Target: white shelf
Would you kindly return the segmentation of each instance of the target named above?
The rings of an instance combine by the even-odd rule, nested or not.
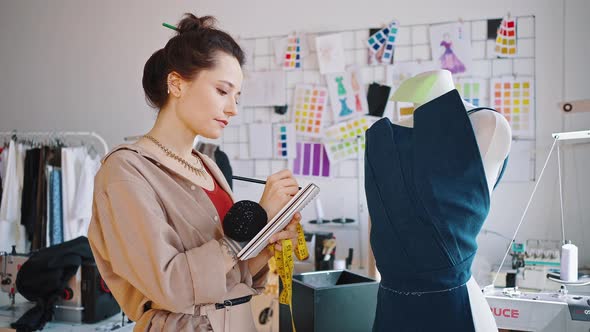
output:
[[[590,139],[590,130],[586,130],[584,131],[567,132],[559,133],[554,133],[553,132],[552,137],[557,140],[563,140],[584,139]]]

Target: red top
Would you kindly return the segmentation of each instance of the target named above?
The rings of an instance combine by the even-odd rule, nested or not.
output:
[[[209,170],[208,167],[205,166],[207,170],[212,177],[214,182],[214,187],[212,191],[204,189],[205,192],[208,196],[214,205],[218,213],[221,223],[225,216],[233,204],[232,200],[228,193],[223,190]]]

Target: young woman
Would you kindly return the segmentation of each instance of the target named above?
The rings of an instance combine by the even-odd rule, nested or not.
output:
[[[117,147],[106,156],[95,180],[93,216],[89,230],[89,239],[100,273],[124,311],[136,324],[135,331],[255,331],[249,299],[265,286],[267,263],[271,256],[268,249],[249,261],[237,261],[235,251],[224,236],[221,224],[224,216],[233,203],[232,193],[220,170],[212,160],[194,150],[192,144],[196,135],[214,139],[219,137],[233,116],[237,115],[237,107],[243,76],[241,68],[245,56],[236,42],[226,33],[215,28],[213,18],[186,14],[177,27],[178,32],[163,48],[155,52],[145,64],[143,82],[147,101],[159,111],[153,128],[136,143]],[[298,184],[287,169],[268,177],[260,203],[271,219],[298,190]],[[301,218],[298,213],[286,228],[271,238],[271,244],[283,239],[297,240],[296,227]]]

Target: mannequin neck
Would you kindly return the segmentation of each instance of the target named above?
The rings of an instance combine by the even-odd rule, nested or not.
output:
[[[410,102],[414,103],[414,109],[455,89],[451,73],[447,70],[436,70],[422,73],[417,75],[402,82],[391,98],[391,101]],[[399,125],[409,127],[413,127],[413,118],[412,116],[398,122]]]
[[[394,93],[391,100],[405,102],[412,102],[416,108],[423,104],[428,102],[455,89],[451,73],[447,70],[436,70],[422,73],[403,81]]]
[[[471,122],[481,155],[488,185],[489,193],[491,194],[498,175],[504,161],[509,152],[511,141],[511,136],[510,127],[506,119],[501,115],[493,111],[484,111],[475,113],[468,118]],[[450,71],[444,70],[438,70],[420,74],[404,81],[392,96],[391,100],[407,102],[412,102],[416,108],[451,91],[455,88]],[[407,127],[413,127],[413,116],[409,116],[396,124]],[[466,110],[470,110],[476,107],[464,101],[462,102]]]

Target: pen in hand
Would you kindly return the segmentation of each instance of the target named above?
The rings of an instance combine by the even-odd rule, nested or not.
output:
[[[244,177],[240,176],[235,176],[235,175],[231,177],[235,180],[236,180],[249,182],[261,184],[266,184],[266,181],[257,179]],[[301,187],[297,187],[299,188],[300,191],[301,189]]]

